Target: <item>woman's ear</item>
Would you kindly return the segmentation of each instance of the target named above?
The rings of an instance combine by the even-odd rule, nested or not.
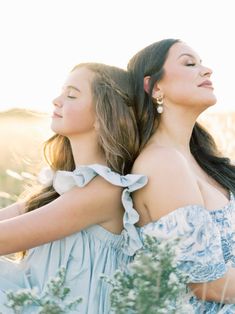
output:
[[[154,88],[152,92],[152,96],[155,100],[158,96],[159,98],[159,91],[158,90]]]
[[[145,78],[144,76],[144,89],[147,94],[149,93],[149,84],[150,76],[146,76]]]
[[[158,87],[157,81],[154,85],[152,92],[152,95],[150,95],[154,98],[155,98],[159,97],[160,89]],[[144,89],[147,94],[149,94],[149,90],[150,76],[146,76],[145,78],[144,76]]]
[[[159,87],[158,86],[157,82],[156,82],[153,88],[152,93],[152,98],[156,99],[162,95],[162,93]]]

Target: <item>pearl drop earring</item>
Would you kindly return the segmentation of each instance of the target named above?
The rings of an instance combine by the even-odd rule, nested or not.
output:
[[[163,105],[164,101],[163,103],[163,98],[164,97],[161,96],[157,97],[156,101],[157,103],[157,108],[156,109],[159,114],[162,114],[164,110]]]

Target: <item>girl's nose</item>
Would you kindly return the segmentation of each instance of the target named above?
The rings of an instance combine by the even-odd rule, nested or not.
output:
[[[61,108],[63,106],[61,101],[60,97],[56,97],[52,102],[55,107],[57,107]]]

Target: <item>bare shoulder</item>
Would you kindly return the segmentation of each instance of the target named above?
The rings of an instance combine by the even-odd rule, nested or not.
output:
[[[147,149],[143,150],[143,152],[139,155],[134,164],[133,169],[134,173],[136,171],[143,170],[151,173],[154,169],[163,168],[161,167],[165,165],[168,169],[172,164],[174,161],[174,165],[179,164],[179,165],[185,162],[185,160],[182,155],[176,149],[170,148],[160,147],[156,147],[152,145],[152,146]]]
[[[185,158],[180,152],[173,148],[157,147],[152,146],[142,152],[136,160],[133,167],[133,173],[142,173],[146,175],[152,180],[156,180],[172,177],[172,176],[182,172],[190,174],[191,172],[188,164]]]
[[[136,206],[143,206],[146,208],[141,212],[147,211],[152,220],[156,220],[174,210],[180,207],[197,204],[199,205],[203,205],[203,200],[195,177],[192,172],[188,163],[184,156],[177,150],[170,148],[150,147],[141,154],[136,161],[133,168],[133,173],[142,173],[148,177],[148,183],[145,188],[139,191],[134,195]]]
[[[116,207],[120,207],[121,203],[121,198],[122,188],[111,183],[102,177],[98,175],[90,182],[86,186],[82,187],[74,187],[72,190],[68,192],[70,194],[70,198],[73,202],[73,198],[76,201],[84,199],[85,202],[88,203],[94,208],[101,206],[104,208],[107,207],[111,210]]]

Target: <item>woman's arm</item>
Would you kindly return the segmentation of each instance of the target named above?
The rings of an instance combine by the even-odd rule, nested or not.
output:
[[[0,221],[11,218],[15,217],[24,213],[25,205],[25,203],[23,202],[16,202],[18,203],[11,204],[11,205],[4,208],[5,209],[0,209]]]
[[[234,304],[235,302],[235,268],[229,268],[224,277],[217,280],[206,283],[193,283],[189,284],[189,286],[195,295],[200,299],[208,301],[214,301],[220,303],[225,303]]]
[[[5,220],[0,222],[0,255],[3,255],[26,250],[33,247],[56,240],[60,239],[94,224],[104,223],[115,218],[118,213],[120,216],[121,200],[121,188],[112,185],[100,177],[96,177],[86,186],[81,188],[75,187],[52,202],[35,210],[16,217]]]
[[[176,209],[189,205],[198,205],[203,207],[204,205],[199,188],[192,172],[188,165],[179,153],[173,150],[163,149],[159,149],[157,155],[151,152],[142,157],[135,165],[133,173],[141,173],[148,176],[148,183],[143,189],[139,190],[133,194],[134,204],[137,209],[141,208],[142,213],[146,212],[146,217],[149,217],[149,222],[147,218],[143,219],[145,225],[151,221],[156,221]],[[197,297],[203,300],[230,303],[235,303],[235,268],[231,268],[226,273],[223,278],[205,283],[194,283],[188,285]]]

